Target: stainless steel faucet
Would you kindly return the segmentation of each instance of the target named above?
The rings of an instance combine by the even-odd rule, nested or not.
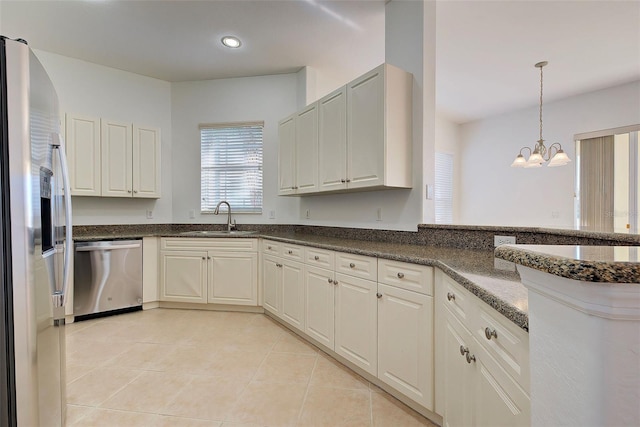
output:
[[[236,224],[234,219],[234,222],[232,226],[231,219],[231,208],[230,204],[226,201],[222,201],[217,204],[217,205],[213,213],[214,215],[218,215],[219,211],[220,205],[225,204],[227,205],[228,209],[227,214],[228,212],[227,225],[227,230],[228,232],[232,231],[236,229]]]

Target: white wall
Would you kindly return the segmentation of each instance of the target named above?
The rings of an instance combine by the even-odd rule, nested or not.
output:
[[[554,142],[559,142],[572,161],[568,166],[553,168],[546,167],[529,169],[511,168],[510,165],[522,146],[533,146],[539,135],[538,110],[537,106],[462,125],[460,224],[540,226],[573,228],[575,164],[575,144],[573,138],[575,134],[637,124],[640,120],[640,81],[630,83],[544,104],[544,126],[543,133],[547,147]]]
[[[85,197],[73,197],[73,224],[78,225],[92,224],[167,223],[172,221],[171,159],[171,119],[170,84],[167,82],[59,55],[43,51],[35,51],[50,77],[58,93],[62,112],[127,121],[160,128],[162,137],[162,197],[158,199],[140,199]],[[146,210],[153,210],[153,219],[146,219]]]
[[[460,177],[461,149],[460,151],[461,126],[440,114],[436,114],[435,121],[435,151],[453,155],[454,164],[453,185],[453,191],[454,195],[452,216],[454,224],[459,221],[460,187]]]
[[[173,223],[226,223],[226,216],[214,216],[210,214],[200,215],[200,144],[199,123],[219,123],[249,121],[264,121],[263,180],[264,191],[263,198],[263,215],[252,214],[234,215],[238,223],[294,223],[299,215],[299,202],[297,198],[278,197],[278,121],[297,110],[297,92],[298,78],[297,74],[211,80],[205,81],[171,83],[171,99],[173,139]],[[276,213],[276,219],[269,219],[269,213],[273,209]],[[195,218],[189,218],[189,210],[195,210]]]

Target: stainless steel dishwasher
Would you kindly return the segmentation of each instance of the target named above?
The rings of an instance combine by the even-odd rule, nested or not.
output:
[[[77,320],[93,317],[106,313],[113,314],[120,312],[140,309],[142,305],[142,240],[115,240],[107,241],[75,242],[74,271],[74,315]]]

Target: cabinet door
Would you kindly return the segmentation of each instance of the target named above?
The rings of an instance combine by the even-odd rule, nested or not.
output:
[[[296,159],[295,163],[296,169],[296,193],[303,193],[316,192],[318,189],[318,114],[317,103],[314,103],[297,114],[295,125],[296,142]]]
[[[208,255],[208,302],[212,303],[257,306],[257,253],[230,252],[226,253],[214,252],[209,252]]]
[[[305,272],[305,332],[314,339],[333,350],[334,348],[334,297],[335,293],[334,274],[332,271],[306,265]]]
[[[284,320],[301,331],[304,331],[304,287],[303,264],[290,261],[282,261],[282,302],[281,315]]]
[[[133,166],[132,153],[132,127],[131,123],[112,121],[103,119],[101,122],[101,133],[102,137],[101,146],[102,190],[102,197],[132,197],[132,170]]]
[[[337,288],[335,300],[335,351],[372,375],[377,375],[377,286],[376,282],[336,273]]]
[[[472,425],[473,411],[472,401],[475,391],[475,367],[473,363],[468,363],[465,356],[461,351],[461,347],[473,353],[475,349],[472,344],[473,340],[470,334],[454,317],[446,308],[445,311],[446,327],[444,335],[444,355],[445,359],[444,370],[444,404],[443,425],[447,427],[467,427]]]
[[[433,411],[434,397],[433,352],[433,297],[385,285],[378,284],[378,292],[380,296],[378,300],[378,377],[383,381],[428,409]]]
[[[475,349],[477,380],[477,387],[475,391],[474,412],[475,426],[503,426],[526,427],[530,425],[530,401],[528,396],[485,350],[478,345]]]
[[[71,194],[75,196],[101,196],[101,163],[100,118],[95,118],[66,114],[66,152],[68,159],[68,164]]]
[[[356,188],[383,185],[384,181],[384,84],[384,66],[380,66],[368,73],[348,84],[347,103],[347,158],[348,178],[350,179],[349,188]]]
[[[279,259],[268,255],[263,255],[263,299],[264,297],[263,306],[265,310],[267,310],[273,314],[280,316],[281,308],[280,300],[282,281],[282,271]]]
[[[161,140],[160,129],[134,125],[133,130],[133,196],[141,198],[160,198],[161,194]]]
[[[169,301],[199,303],[207,303],[207,298],[206,294],[207,290],[207,253],[202,251],[161,251],[160,281],[161,301]]]
[[[319,186],[321,191],[327,191],[343,189],[347,187],[347,163],[346,159],[347,149],[346,110],[346,86],[345,86],[323,98],[318,102],[319,116]]]
[[[279,195],[289,195],[295,193],[295,148],[296,150],[295,141],[296,136],[295,129],[295,117],[293,115],[279,122],[279,158],[278,156]]]

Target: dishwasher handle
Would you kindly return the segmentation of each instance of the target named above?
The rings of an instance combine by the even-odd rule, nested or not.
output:
[[[117,245],[106,245],[84,246],[80,246],[75,248],[76,252],[104,251],[108,250],[131,249],[140,248],[142,244],[138,243],[133,244]]]

